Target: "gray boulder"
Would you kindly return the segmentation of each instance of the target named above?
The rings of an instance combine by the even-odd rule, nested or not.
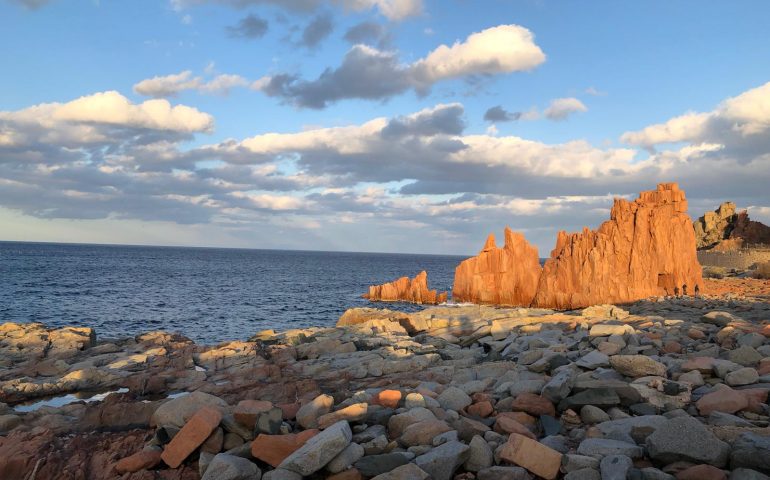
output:
[[[261,472],[257,465],[246,459],[228,454],[220,453],[211,460],[201,480],[260,480],[262,476]]]
[[[665,463],[672,463],[678,461],[687,461],[697,463],[707,463],[719,467],[725,467],[731,449],[728,444],[720,440],[709,431],[701,422],[691,417],[678,417],[668,421],[658,428],[647,439],[647,448],[651,458]]]
[[[468,458],[470,454],[470,447],[460,442],[448,442],[433,449],[429,452],[416,458],[415,463],[424,471],[430,475],[433,480],[451,480],[455,472]]]
[[[352,435],[348,422],[343,420],[334,424],[308,440],[302,447],[294,452],[281,463],[279,467],[299,474],[303,476],[307,476],[321,469],[346,448],[351,441]]]

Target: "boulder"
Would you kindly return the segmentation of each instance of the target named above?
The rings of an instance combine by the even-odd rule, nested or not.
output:
[[[729,445],[716,437],[700,422],[691,416],[682,416],[670,420],[656,429],[647,439],[647,447],[649,454],[652,459],[667,463],[678,461],[686,461],[698,463],[707,463],[719,467],[726,466],[730,449]]]
[[[644,355],[615,355],[609,358],[611,367],[623,375],[634,378],[648,376],[654,376],[665,377],[667,370],[666,366]]]
[[[500,453],[500,458],[506,461],[522,467],[536,475],[551,480],[557,477],[561,464],[562,454],[532,439],[525,436],[513,433],[503,447]]]
[[[257,465],[244,458],[224,453],[220,453],[213,458],[201,480],[260,480],[261,476],[261,472]]]
[[[320,432],[319,430],[311,429],[296,434],[274,435],[259,434],[251,444],[250,450],[253,457],[258,459],[274,467],[279,465],[290,455],[300,448],[311,438]]]
[[[213,395],[204,392],[196,391],[189,394],[180,396],[161,404],[152,415],[150,424],[153,426],[172,426],[180,428],[198,411],[202,408],[207,406],[216,408],[225,411],[228,407],[227,402]]]
[[[340,421],[311,438],[301,447],[290,455],[279,464],[279,468],[290,470],[303,476],[307,476],[321,469],[347,447],[353,436],[347,421]]]
[[[732,451],[730,455],[730,465],[732,469],[741,468],[757,469],[762,471],[770,472],[770,437],[766,436],[762,436],[752,432],[747,432],[742,434],[733,442]]]
[[[318,418],[330,412],[334,403],[334,398],[328,395],[322,394],[313,399],[312,401],[304,405],[297,411],[296,418],[297,422],[305,429],[313,429],[318,427]]]
[[[432,480],[451,480],[455,472],[468,458],[470,454],[470,447],[458,441],[450,441],[439,446],[422,455],[418,456],[414,461],[417,466],[428,474]]]

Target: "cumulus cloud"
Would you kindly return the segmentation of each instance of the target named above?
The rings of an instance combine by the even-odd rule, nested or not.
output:
[[[419,15],[423,12],[423,0],[332,0],[332,4],[338,5],[344,9],[356,12],[362,12],[375,9],[386,18],[396,21]],[[251,6],[272,5],[296,12],[311,12],[323,7],[325,2],[321,0],[171,0],[172,7],[178,10],[191,6],[207,3],[219,3],[238,8],[242,8]],[[32,3],[46,0],[18,0]]]
[[[344,99],[384,99],[411,89],[420,94],[426,94],[434,84],[440,81],[473,76],[499,74],[531,70],[545,61],[545,55],[535,43],[532,33],[525,28],[517,25],[501,25],[472,34],[463,42],[457,42],[451,46],[441,45],[423,58],[411,64],[402,64],[395,52],[383,51],[364,45],[355,45],[346,54],[341,65],[335,69],[327,69],[315,80],[303,80],[296,76],[283,74],[263,79],[255,86],[271,96],[277,96],[299,107],[322,109],[334,102]]]
[[[510,112],[506,110],[500,105],[489,108],[484,115],[484,120],[492,123],[513,121],[517,120],[521,118],[522,114],[521,112]]]
[[[670,119],[666,122],[649,126],[639,131],[626,132],[620,139],[624,142],[650,149],[660,144],[684,142],[697,143],[707,143],[723,145],[731,150],[744,149],[756,153],[765,153],[770,146],[767,133],[770,132],[770,82],[749,90],[722,102],[713,111],[700,113],[692,112]]]
[[[547,119],[559,121],[567,119],[571,115],[575,113],[588,111],[588,108],[579,99],[572,97],[560,98],[552,100],[549,106],[543,111],[543,113]]]
[[[331,17],[328,13],[323,13],[313,18],[304,29],[301,36],[300,45],[310,48],[314,48],[317,46],[332,33],[334,26]]]
[[[364,44],[376,47],[380,49],[384,49],[391,43],[390,33],[386,27],[376,22],[362,22],[351,27],[347,30],[343,38],[351,44]]]
[[[203,93],[228,94],[232,88],[249,86],[249,82],[239,75],[225,74],[220,74],[207,81],[198,76],[193,76],[192,71],[186,70],[179,73],[154,77],[140,81],[133,86],[134,93],[157,98],[173,97],[184,91],[193,90]]]
[[[62,103],[37,105],[17,111],[0,112],[0,205],[39,218],[124,219],[214,225],[221,230],[286,228],[294,232],[316,231],[319,241],[345,238],[344,249],[362,249],[364,238],[378,237],[378,250],[405,246],[426,251],[476,251],[489,231],[500,231],[506,223],[523,232],[546,254],[552,247],[556,228],[576,230],[585,225],[594,227],[607,216],[613,195],[632,197],[662,181],[678,181],[687,192],[692,215],[699,215],[729,198],[758,212],[769,212],[770,154],[764,87],[724,100],[696,130],[654,129],[654,138],[628,137],[643,146],[652,144],[660,150],[644,156],[638,147],[619,148],[597,147],[583,140],[549,143],[517,137],[466,133],[464,106],[457,103],[441,104],[409,114],[377,118],[356,124],[283,133],[267,132],[247,138],[189,145],[183,142],[211,130],[214,121],[207,114],[162,100],[132,103],[113,91]]]
[[[269,25],[266,20],[253,14],[250,14],[243,18],[235,25],[226,27],[226,30],[230,36],[234,38],[251,39],[257,39],[263,37],[267,32]]]

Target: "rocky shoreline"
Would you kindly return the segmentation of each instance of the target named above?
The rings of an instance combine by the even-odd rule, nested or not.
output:
[[[0,475],[1,479],[303,479],[527,479],[532,478],[605,479],[761,479],[770,476],[770,303],[764,298],[723,292],[709,297],[652,298],[620,306],[601,305],[564,313],[546,309],[473,306],[433,307],[409,314],[383,309],[352,309],[342,316],[337,327],[259,333],[248,340],[203,347],[180,335],[154,332],[123,340],[101,340],[88,328],[49,330],[40,324],[0,325]],[[64,405],[24,404],[38,399],[82,391],[113,392],[96,401],[77,401]]]

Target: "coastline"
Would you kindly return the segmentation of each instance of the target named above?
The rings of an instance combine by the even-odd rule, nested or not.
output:
[[[253,448],[255,435],[295,435],[317,427],[297,411],[322,402],[313,420],[325,417],[322,432],[347,425],[352,435],[335,457],[353,444],[364,446],[364,454],[335,474],[351,474],[387,461],[392,469],[412,464],[427,472],[426,458],[447,454],[440,464],[487,479],[501,468],[525,476],[542,468],[505,451],[511,441],[540,440],[563,475],[573,457],[603,458],[609,454],[598,439],[609,439],[606,425],[644,424],[650,435],[667,419],[686,417],[701,420],[709,433],[729,442],[729,454],[710,462],[721,468],[745,466],[742,435],[770,435],[766,396],[770,388],[770,306],[765,297],[743,297],[735,293],[701,298],[655,298],[617,307],[597,306],[577,311],[476,306],[430,307],[411,314],[376,308],[354,309],[344,314],[338,327],[259,332],[248,340],[204,346],[176,334],[153,332],[113,342],[101,342],[86,329],[48,330],[36,325],[2,325],[0,401],[10,404],[82,391],[105,392],[122,389],[99,400],[19,411],[0,405],[0,478],[10,478],[36,470],[36,478],[111,478],[128,467],[143,466],[132,473],[126,469],[120,478],[200,478],[216,454],[229,451],[222,459],[244,458],[271,478],[289,478],[258,457],[275,450],[270,444]],[[182,428],[203,405],[215,402],[221,418],[203,440],[219,432],[223,442],[196,451],[174,470],[159,459],[169,449],[168,428]],[[637,442],[623,444],[635,462],[662,469],[684,453],[651,456],[646,437]],[[234,421],[235,414],[256,402],[269,403],[270,408],[251,412],[252,429]],[[425,422],[424,434],[400,432],[395,419],[424,414],[408,422]],[[161,405],[172,403],[187,415],[173,421],[157,416]],[[332,476],[326,462],[305,477]],[[480,454],[484,468],[466,462]],[[82,473],[62,477],[48,476],[61,471]],[[735,372],[751,378],[734,382]],[[137,455],[154,462],[137,464]]]

